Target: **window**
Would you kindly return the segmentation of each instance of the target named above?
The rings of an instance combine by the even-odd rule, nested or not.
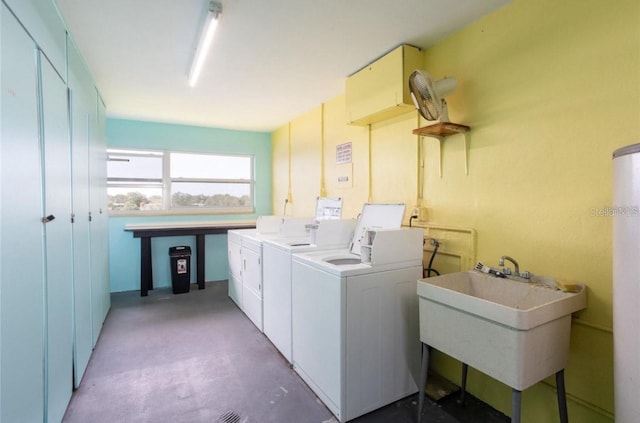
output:
[[[108,150],[108,182],[109,210],[114,214],[174,213],[179,214],[190,213],[253,212],[253,157],[248,155],[228,155],[157,151]]]

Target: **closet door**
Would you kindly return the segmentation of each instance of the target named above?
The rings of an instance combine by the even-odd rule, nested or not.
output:
[[[61,422],[72,392],[73,374],[72,366],[73,358],[72,345],[73,341],[72,264],[71,189],[71,168],[68,117],[67,90],[66,85],[44,55],[40,54],[40,73],[43,164],[44,174],[44,216],[48,216],[45,228],[45,258],[46,280],[45,290],[46,300],[45,306],[46,314],[46,383],[47,387],[46,406],[47,422]]]
[[[109,282],[107,277],[108,265],[106,261],[108,240],[106,230],[108,224],[107,219],[106,168],[107,160],[104,136],[100,131],[103,126],[102,119],[104,115],[104,107],[101,99],[94,90],[94,110],[90,127],[89,164],[90,188],[90,209],[91,217],[90,221],[91,287],[91,303],[93,334],[93,345],[96,343],[109,307]]]
[[[74,276],[73,280],[74,302],[74,384],[76,388],[79,386],[89,361],[93,347],[93,337],[91,303],[90,233],[89,210],[89,128],[93,104],[91,95],[95,92],[89,73],[72,41],[68,39],[69,81],[70,86],[69,95],[69,103],[71,119],[73,210],[75,221],[73,225],[73,238]]]
[[[38,115],[36,59],[37,53],[33,42],[3,3],[1,7],[1,47],[0,51],[2,66],[0,97],[2,102],[0,155],[1,207],[0,222],[1,245],[0,282],[0,422],[42,422],[44,418],[44,295],[43,225],[41,221],[43,209],[42,182],[38,128]]]
[[[97,171],[96,189],[98,193],[99,209],[98,207],[99,228],[101,236],[100,254],[101,266],[101,306],[102,306],[100,318],[101,324],[105,320],[111,304],[110,295],[109,252],[109,232],[108,209],[107,182],[106,125],[106,106],[96,89],[97,103],[97,135],[98,153],[96,158],[98,167]]]

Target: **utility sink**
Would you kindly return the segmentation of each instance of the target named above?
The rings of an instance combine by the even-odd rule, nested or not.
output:
[[[576,293],[563,292],[538,283],[524,282],[501,278],[475,271],[467,271],[419,280],[417,289],[419,300],[421,341],[483,372],[517,390],[522,390],[563,369],[568,359],[572,313],[587,307],[586,286],[580,285]]]

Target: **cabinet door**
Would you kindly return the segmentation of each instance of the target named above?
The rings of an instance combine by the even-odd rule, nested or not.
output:
[[[71,166],[68,121],[67,89],[65,84],[44,55],[40,54],[40,95],[42,111],[42,137],[45,201],[44,215],[56,217],[45,225],[46,311],[46,373],[47,395],[46,406],[47,420],[54,422],[61,421],[71,396],[73,375],[72,364],[73,323],[72,318],[72,261],[71,192]]]
[[[40,153],[38,129],[36,54],[35,44],[2,3],[1,8],[1,47],[0,51],[2,68],[0,97],[2,102],[0,156],[1,199],[0,204],[1,261],[0,268],[0,361],[1,369],[0,422],[43,422],[44,380],[43,374],[44,348],[43,224],[41,220],[43,209],[42,202]]]

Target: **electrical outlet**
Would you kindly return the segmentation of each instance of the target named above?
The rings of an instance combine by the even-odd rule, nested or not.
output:
[[[425,207],[419,207],[418,212],[418,220],[424,222],[428,220],[428,214],[427,210],[429,210]]]

